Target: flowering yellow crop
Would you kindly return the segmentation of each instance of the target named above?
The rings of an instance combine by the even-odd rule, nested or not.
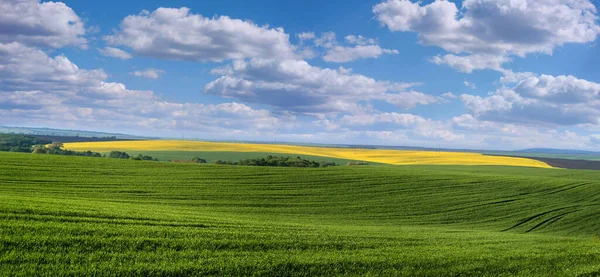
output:
[[[547,163],[531,159],[512,157],[488,156],[477,153],[398,150],[368,149],[320,147],[285,145],[238,143],[208,142],[174,140],[149,140],[145,141],[122,141],[100,142],[65,143],[65,149],[83,151],[89,150],[99,152],[106,152],[114,150],[131,151],[212,151],[245,152],[264,152],[288,154],[308,155],[346,159],[398,165],[417,164],[462,165],[500,165],[551,168]]]

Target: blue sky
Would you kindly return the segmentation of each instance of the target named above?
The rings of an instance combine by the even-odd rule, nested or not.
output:
[[[4,12],[0,17],[0,125],[81,129],[157,136],[213,139],[264,140],[323,143],[428,146],[456,148],[512,149],[539,147],[600,150],[600,52],[597,40],[600,28],[596,3],[589,0],[523,0],[407,1],[403,0],[351,1],[77,1],[53,2],[26,0],[0,0],[0,6]]]

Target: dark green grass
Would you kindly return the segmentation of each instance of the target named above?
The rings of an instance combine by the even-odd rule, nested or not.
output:
[[[341,165],[345,165],[349,162],[357,161],[356,160],[342,159],[309,155],[285,154],[279,153],[257,152],[240,152],[218,151],[144,151],[122,150],[133,156],[137,156],[139,154],[147,155],[158,159],[162,161],[177,160],[187,160],[196,157],[203,158],[209,163],[217,160],[228,161],[238,161],[244,159],[254,159],[267,157],[269,155],[283,157],[295,157],[299,156],[304,159],[315,161],[334,162]]]
[[[83,276],[229,276],[233,275],[292,276],[334,275],[361,276],[600,276],[600,207],[600,171],[587,171],[501,167],[420,166],[336,167],[312,169],[176,164],[110,159],[24,154],[0,153],[0,276]]]

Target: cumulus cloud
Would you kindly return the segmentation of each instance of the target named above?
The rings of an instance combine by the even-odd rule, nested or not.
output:
[[[489,69],[498,70],[502,70],[502,65],[511,60],[505,56],[497,55],[475,54],[473,55],[459,56],[451,54],[447,54],[443,56],[438,55],[432,58],[431,61],[432,62],[439,65],[444,64],[449,66],[459,71],[466,73],[470,73],[475,70]]]
[[[433,120],[417,115],[389,112],[385,113],[377,112],[367,113],[343,116],[338,120],[319,120],[319,123],[330,127],[327,132],[319,133],[314,133],[312,139],[320,137],[326,137],[330,140],[342,139],[346,141],[357,142],[365,141],[371,144],[418,146],[470,149],[489,149],[512,150],[536,147],[592,149],[597,148],[600,135],[586,135],[567,130],[559,130],[553,127],[530,126],[512,123],[494,122],[480,119],[470,114],[465,114],[445,120]]]
[[[208,18],[198,14],[190,13],[190,9],[184,8],[159,8],[150,13],[146,12],[126,17],[120,24],[120,28],[114,35],[106,36],[105,40],[110,44],[128,46],[138,54],[163,59],[220,62],[224,60],[254,58],[288,58],[297,56],[295,47],[289,43],[289,37],[282,28],[271,28],[267,26],[259,26],[250,22],[223,16]]]
[[[311,40],[316,38],[316,34],[315,36],[314,32],[303,32],[298,34],[297,33],[297,37],[301,40]]]
[[[337,40],[336,39],[336,34],[333,32],[324,32],[326,33],[322,33],[320,37],[314,37],[314,42],[316,46],[318,46],[326,48],[331,48],[338,44]]]
[[[276,118],[267,110],[257,110],[240,103],[224,103],[216,105],[208,105],[196,103],[179,103],[165,101],[150,91],[128,89],[123,83],[107,82],[107,75],[101,70],[86,70],[80,68],[63,55],[52,57],[40,50],[15,42],[7,44],[0,43],[0,79],[0,116],[4,121],[24,125],[39,124],[63,128],[72,125],[103,128],[110,127],[150,128],[154,130],[174,130],[181,129],[220,133],[226,130],[269,130],[281,120]]]
[[[454,2],[437,0],[432,3],[423,5],[419,2],[414,2],[403,0],[388,0],[374,6],[373,11],[378,21],[392,31],[417,32],[420,42],[426,45],[435,45],[455,54],[465,53],[477,55],[473,57],[459,56],[454,55],[434,58],[434,62],[447,64],[465,72],[487,68],[495,69],[506,60],[500,57],[511,55],[525,56],[530,53],[540,53],[551,54],[554,48],[569,43],[585,43],[594,41],[600,31],[600,27],[597,23],[596,8],[589,0],[464,0],[460,12]]]
[[[341,63],[354,61],[359,59],[378,58],[384,54],[399,54],[398,50],[392,49],[385,49],[379,46],[376,39],[364,37],[360,35],[349,35],[344,38],[346,43],[346,46],[337,41],[335,32],[327,32],[323,33],[318,37],[312,32],[299,33],[298,36],[302,41],[312,40],[315,46],[324,49],[323,60],[328,62]]]
[[[516,150],[537,147],[548,148],[583,149],[598,148],[594,143],[594,135],[585,135],[566,130],[561,131],[553,127],[533,126],[511,123],[495,122],[480,119],[470,114],[465,114],[453,118],[449,120],[452,129],[456,132],[465,135],[464,145],[470,148],[482,148],[493,149]]]
[[[110,47],[104,47],[106,48],[98,49],[98,51],[104,56],[117,58],[123,60],[127,60],[132,58],[131,54],[125,51],[118,48]]]
[[[0,43],[20,42],[25,45],[57,48],[69,45],[76,46],[84,48],[87,47],[87,40],[83,37],[85,34],[85,28],[83,22],[70,7],[60,2],[42,2],[41,4],[39,0],[6,0],[0,2]]]
[[[358,101],[380,100],[388,102],[405,109],[411,108],[418,104],[429,104],[437,102],[437,98],[419,92],[404,91],[415,84],[395,83],[380,81],[358,74],[353,74],[349,69],[329,69],[309,65],[306,61],[298,60],[279,60],[253,59],[249,61],[236,61],[214,73],[227,73],[207,84],[204,89],[205,93],[220,95],[226,97],[236,98],[244,102],[269,105],[280,111],[309,114],[320,113],[356,112],[364,109]]]
[[[341,126],[360,127],[366,127],[371,128],[369,132],[388,132],[385,136],[390,136],[399,134],[403,134],[407,138],[422,138],[436,140],[451,141],[455,141],[463,139],[463,135],[454,133],[449,124],[444,122],[427,119],[417,115],[390,112],[386,113],[372,113],[353,115],[349,115],[343,116],[340,120]]]
[[[456,99],[459,97],[457,96],[451,92],[447,92],[440,95],[440,98],[446,100],[444,101],[449,101],[455,99]]]
[[[375,96],[373,99],[377,100],[381,100],[395,105],[400,108],[407,110],[415,107],[418,105],[428,105],[440,102],[440,99],[436,97],[420,92],[414,91],[403,91],[399,93],[386,93],[379,96]]]
[[[163,70],[151,68],[148,68],[142,71],[136,71],[129,73],[132,75],[138,77],[142,77],[152,79],[158,79],[160,76],[161,75],[165,73],[165,71]]]
[[[353,35],[349,35],[345,37],[345,39],[346,41],[351,44],[364,45],[371,45],[376,44],[376,40],[372,38],[367,38],[360,35],[357,36]]]
[[[372,128],[376,125],[380,125],[376,129],[396,129],[401,128],[405,129],[428,123],[428,120],[418,115],[390,112],[392,113],[367,113],[351,115],[344,115],[340,120],[341,126],[348,126],[352,127],[361,126],[367,126]],[[382,125],[387,125],[388,127],[382,128]]]
[[[597,23],[596,8],[589,0],[500,0],[465,0],[462,5],[461,18],[455,4],[448,1],[438,1],[422,6],[417,2],[397,0],[389,0],[373,6],[373,11],[379,21],[393,31],[411,31],[419,33],[419,39],[425,44],[439,46],[452,53],[486,53],[523,55],[534,52],[551,53],[554,48],[565,43],[582,43],[594,41],[600,29]]]
[[[37,48],[29,47],[19,43],[15,42],[4,44],[0,43],[0,82],[0,90],[5,91],[34,91],[32,90],[48,91],[61,94],[66,96],[73,94],[72,88],[79,86],[85,87],[89,87],[94,85],[98,86],[102,80],[106,79],[106,74],[101,70],[81,70],[63,55],[59,55],[53,58]]]
[[[426,123],[428,121],[420,116],[410,114],[396,113],[393,112],[389,113],[371,113],[367,114],[347,115],[343,116],[340,121],[343,125],[350,126],[361,126],[372,125],[378,123],[392,123],[392,124],[404,127],[408,127]]]
[[[585,124],[600,124],[600,84],[581,79],[568,75],[553,76],[549,75],[537,75],[530,74],[513,74],[507,81],[513,81],[500,88],[486,97],[463,94],[461,98],[468,110],[474,114],[477,118],[490,121],[551,126],[567,126]]]
[[[341,63],[353,61],[358,59],[373,58],[377,58],[383,54],[398,54],[397,50],[386,49],[382,49],[379,45],[357,45],[353,47],[336,46],[328,50],[326,54],[323,58],[325,61],[332,62]]]

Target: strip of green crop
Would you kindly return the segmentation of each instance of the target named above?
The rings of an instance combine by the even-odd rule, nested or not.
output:
[[[217,151],[137,151],[125,149],[123,151],[133,156],[140,154],[151,156],[157,158],[162,161],[177,160],[188,160],[195,157],[198,157],[206,160],[210,163],[217,160],[228,161],[238,161],[244,159],[250,159],[263,158],[270,155],[275,156],[294,157],[299,156],[304,159],[316,161],[334,162],[340,165],[345,165],[349,162],[354,162],[357,160],[341,159],[308,155],[299,155],[263,152],[239,152]],[[373,163],[369,163],[373,165],[382,165],[384,164]]]

